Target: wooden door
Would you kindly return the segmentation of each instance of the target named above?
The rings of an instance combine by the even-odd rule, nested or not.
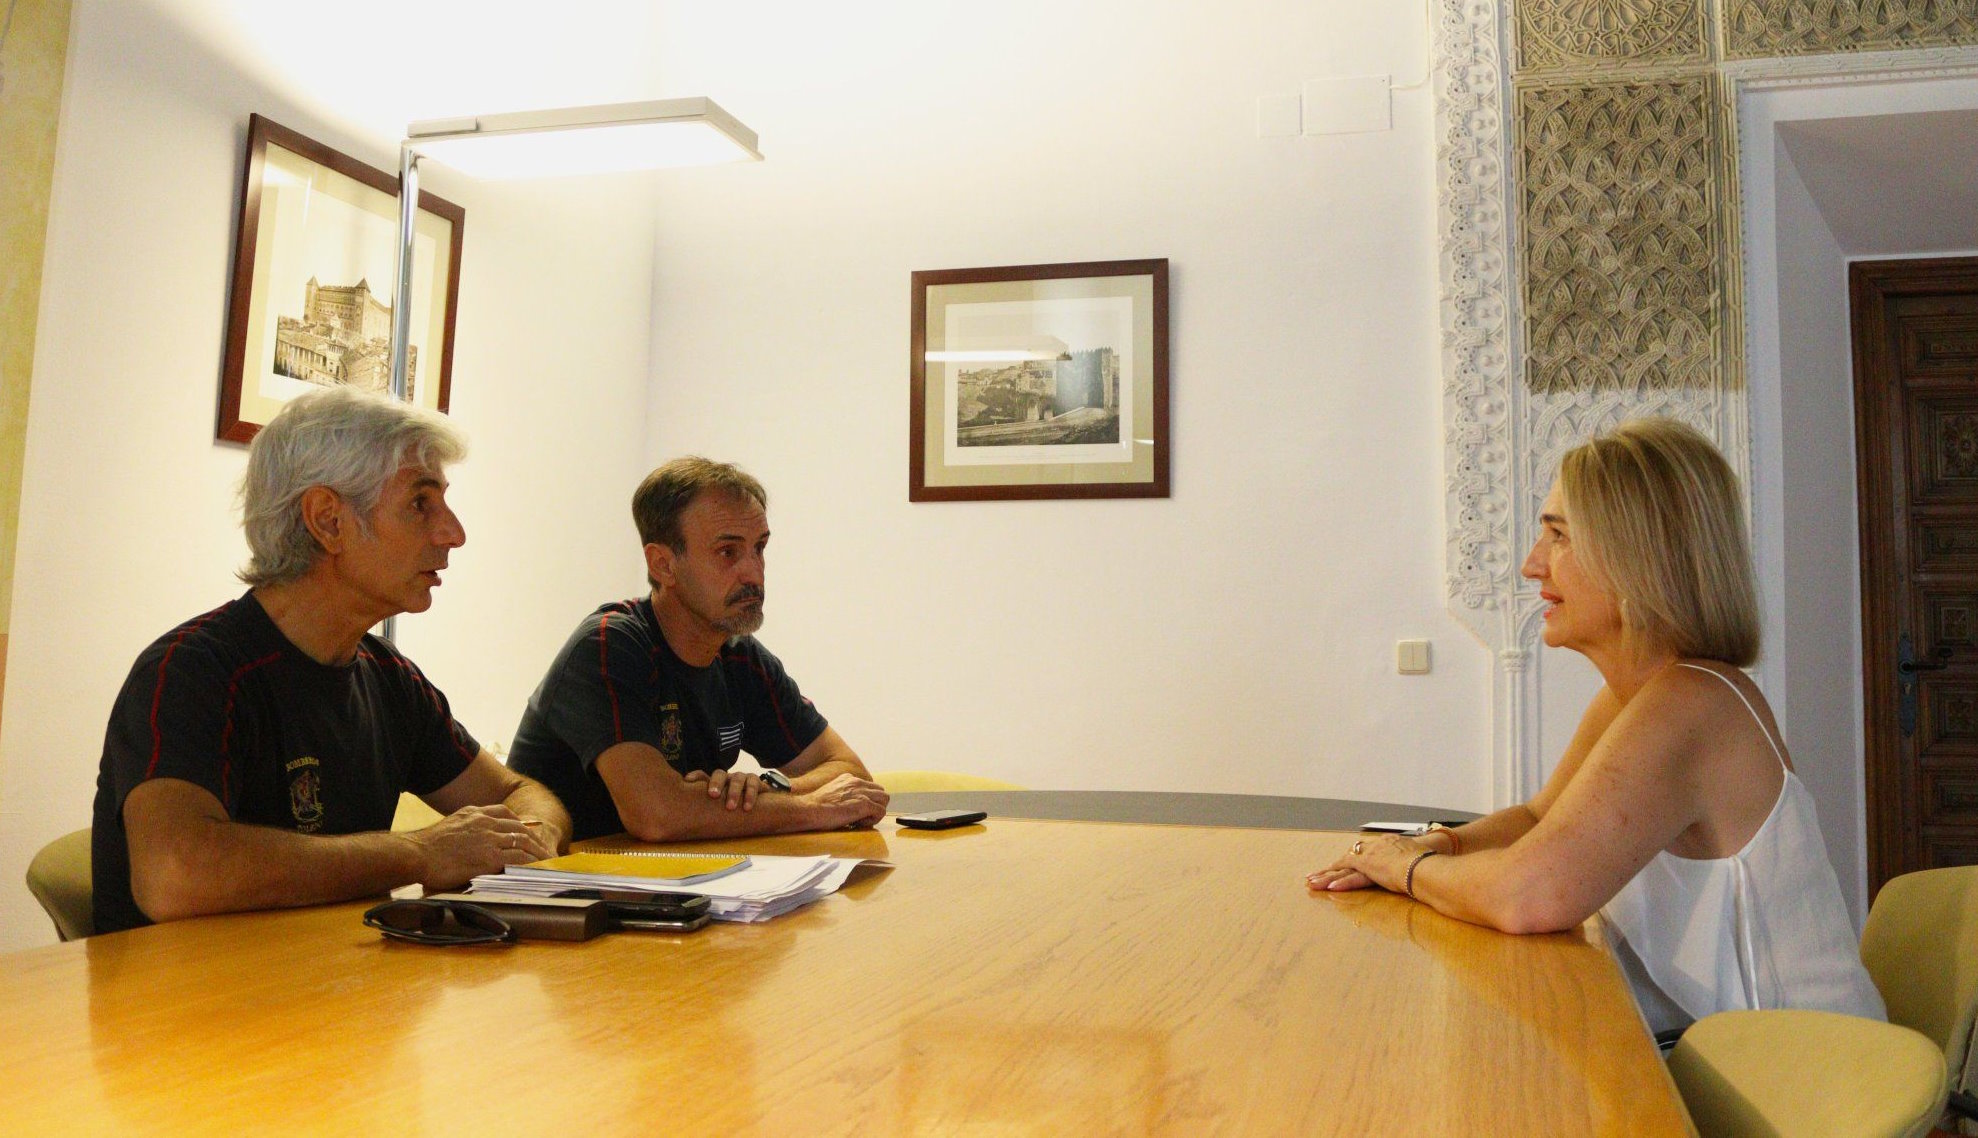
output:
[[[1856,262],[1850,268],[1855,377],[1866,739],[1865,770],[1870,896],[1889,878],[1918,869],[1978,863],[1978,258]]]

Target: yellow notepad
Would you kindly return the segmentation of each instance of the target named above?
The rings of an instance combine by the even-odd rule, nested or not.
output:
[[[700,854],[653,851],[626,851],[609,853],[579,852],[529,864],[507,866],[506,874],[546,880],[566,880],[573,885],[621,885],[650,888],[661,885],[687,885],[716,879],[749,865],[750,858],[741,854]]]

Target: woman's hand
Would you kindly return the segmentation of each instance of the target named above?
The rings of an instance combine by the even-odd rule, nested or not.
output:
[[[1436,840],[1433,834],[1417,838],[1389,834],[1373,835],[1358,839],[1331,865],[1308,876],[1307,885],[1311,890],[1338,891],[1362,889],[1374,884],[1395,893],[1403,893],[1408,866],[1425,852],[1442,852],[1439,848],[1447,839]]]

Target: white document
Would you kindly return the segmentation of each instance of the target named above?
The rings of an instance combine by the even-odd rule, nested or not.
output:
[[[699,894],[709,898],[709,914],[718,921],[751,922],[767,920],[836,892],[861,864],[890,868],[890,863],[868,859],[840,858],[823,855],[807,857],[752,855],[750,865],[711,881],[684,885],[655,883],[638,891]],[[505,874],[480,875],[471,882],[471,892],[544,897],[569,887],[564,884]]]

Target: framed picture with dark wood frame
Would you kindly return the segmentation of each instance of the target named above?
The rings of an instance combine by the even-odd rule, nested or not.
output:
[[[241,199],[216,438],[247,442],[288,400],[316,387],[343,384],[388,391],[399,227],[398,178],[257,115],[252,115]],[[408,399],[431,410],[447,411],[464,225],[463,208],[422,190],[415,224]]]
[[[1168,263],[1163,259],[924,271],[912,273],[910,501],[1143,497],[1169,496]]]

